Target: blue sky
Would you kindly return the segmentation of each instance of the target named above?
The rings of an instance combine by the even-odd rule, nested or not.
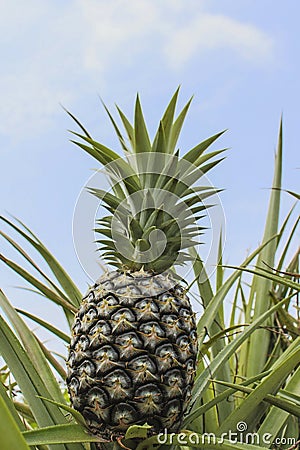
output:
[[[1,182],[0,198],[2,214],[11,213],[25,222],[45,243],[67,269],[83,291],[90,280],[76,258],[72,237],[72,217],[77,198],[96,165],[94,161],[70,143],[67,129],[75,127],[61,107],[61,103],[79,117],[96,139],[115,149],[117,140],[98,99],[99,94],[111,109],[116,101],[131,118],[136,91],[140,93],[144,111],[152,136],[164,108],[177,86],[181,83],[180,106],[194,93],[194,98],[180,142],[181,152],[214,133],[229,128],[218,145],[230,148],[226,160],[211,173],[210,179],[213,184],[226,190],[220,196],[226,220],[224,257],[226,262],[238,265],[250,250],[255,248],[261,239],[271,183],[280,116],[283,112],[284,126],[284,187],[299,192],[299,106],[300,102],[299,73],[300,40],[299,25],[300,6],[298,0],[289,0],[284,3],[272,0],[251,1],[217,0],[116,0],[25,1],[0,1],[1,57],[0,88]],[[11,290],[10,285],[21,284],[9,271],[1,267],[1,287],[20,305],[24,294]],[[281,208],[283,217],[293,202],[287,195]],[[5,247],[5,253],[11,256],[10,250]]]

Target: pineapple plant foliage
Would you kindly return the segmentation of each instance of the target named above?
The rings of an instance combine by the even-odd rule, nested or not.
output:
[[[181,157],[174,149],[189,103],[174,121],[177,91],[167,108],[152,144],[149,140],[138,99],[136,103],[134,126],[119,109],[128,137],[126,141],[109,112],[125,154],[124,159],[92,139],[75,118],[83,131],[79,145],[106,167],[112,186],[110,193],[93,188],[92,192],[99,197],[109,212],[109,216],[100,218],[95,230],[100,234],[99,247],[104,257],[115,269],[104,274],[89,290],[84,299],[73,281],[41,241],[21,222],[2,217],[3,224],[11,232],[1,232],[2,237],[12,246],[25,264],[0,256],[3,262],[31,285],[32,292],[40,294],[41,302],[53,301],[63,313],[72,332],[71,338],[45,319],[13,307],[4,293],[0,291],[0,305],[5,316],[0,316],[0,350],[3,366],[0,370],[0,414],[1,448],[71,450],[126,447],[140,450],[156,448],[163,443],[169,447],[190,448],[254,449],[275,447],[275,438],[279,448],[296,448],[299,439],[300,387],[299,303],[299,249],[287,260],[293,248],[300,217],[292,223],[297,204],[279,226],[280,199],[287,195],[300,196],[294,192],[284,193],[281,188],[282,132],[280,128],[273,183],[262,244],[239,266],[223,267],[221,253],[221,237],[215,286],[205,276],[205,268],[195,246],[202,231],[197,221],[205,211],[205,199],[217,191],[213,188],[193,187],[199,178],[218,162],[205,162],[221,152],[203,153],[219,134],[203,142]],[[25,317],[69,346],[68,368],[29,327]],[[194,268],[195,281],[189,292],[174,270],[186,263]],[[202,305],[202,312],[197,324],[187,297],[196,297]],[[39,255],[44,264],[39,264],[28,254],[28,248]],[[238,441],[233,443],[228,434],[240,430]],[[172,432],[163,438],[158,433],[163,427]],[[14,235],[26,241],[25,248],[19,244]],[[224,305],[232,309],[228,319],[224,312]],[[220,438],[225,433],[221,442],[210,438],[209,433]],[[70,407],[65,380],[74,406]],[[109,443],[110,438],[117,438],[117,442]],[[158,155],[159,165],[152,154]],[[269,441],[262,440],[268,433]]]

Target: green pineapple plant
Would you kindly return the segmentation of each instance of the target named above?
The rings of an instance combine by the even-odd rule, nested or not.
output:
[[[163,430],[178,431],[189,402],[196,368],[197,344],[196,323],[186,291],[176,278],[173,266],[185,264],[191,257],[187,250],[198,244],[194,238],[201,230],[197,223],[197,216],[205,211],[204,199],[215,192],[213,188],[190,187],[219,161],[206,162],[223,151],[205,153],[206,149],[219,137],[220,133],[197,145],[181,158],[176,148],[177,139],[190,103],[190,100],[175,120],[174,115],[178,93],[177,89],[166,110],[151,145],[138,96],[135,107],[134,127],[130,125],[124,114],[118,109],[122,121],[128,136],[128,144],[109,113],[125,155],[125,159],[91,138],[87,132],[82,135],[75,133],[83,142],[74,142],[102,163],[106,163],[106,171],[112,185],[112,192],[96,189],[90,189],[104,204],[110,215],[100,219],[96,231],[102,236],[99,240],[104,260],[118,268],[114,271],[108,271],[89,290],[75,318],[68,361],[68,386],[72,403],[84,416],[94,431],[109,439],[115,435],[123,436],[130,425],[148,423],[156,433]]]
[[[221,239],[215,287],[205,274],[205,268],[196,248],[197,238],[203,231],[197,222],[207,207],[203,201],[217,191],[212,188],[190,190],[191,185],[219,161],[206,162],[222,151],[204,153],[220,134],[206,140],[180,158],[175,148],[178,135],[189,105],[174,119],[177,91],[167,108],[152,144],[149,139],[139,101],[136,102],[134,125],[119,111],[128,136],[127,142],[110,114],[125,154],[124,159],[91,138],[83,127],[78,144],[106,167],[113,186],[111,193],[91,189],[109,210],[109,216],[100,219],[96,226],[103,255],[115,269],[107,272],[83,296],[66,272],[39,239],[22,223],[1,218],[8,228],[27,241],[49,267],[52,276],[45,272],[9,234],[0,232],[33,270],[29,270],[1,254],[2,261],[30,284],[33,289],[61,309],[71,330],[71,337],[45,320],[26,311],[15,309],[1,291],[0,305],[7,319],[0,317],[0,352],[7,365],[0,386],[0,424],[10,432],[3,434],[2,448],[77,450],[113,447],[149,449],[164,445],[175,448],[220,448],[227,449],[296,448],[299,439],[300,385],[299,306],[296,299],[299,294],[299,248],[288,263],[286,258],[293,245],[299,222],[299,216],[287,232],[295,211],[291,211],[280,228],[279,223],[280,200],[284,194],[281,189],[282,133],[280,129],[273,185],[262,244],[239,266],[224,267],[221,255]],[[67,369],[26,324],[24,316],[50,332],[69,347]],[[195,279],[189,291],[174,269],[183,264],[193,265]],[[201,299],[203,311],[197,324],[188,297]],[[157,173],[151,152],[166,161],[167,170]],[[177,225],[161,206],[168,203],[176,213]],[[224,311],[230,298],[231,314],[226,319]],[[65,383],[66,379],[74,408],[70,407]],[[230,440],[230,433],[239,431],[237,442]]]

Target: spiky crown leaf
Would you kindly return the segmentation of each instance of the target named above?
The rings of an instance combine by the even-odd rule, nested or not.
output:
[[[197,222],[205,213],[204,199],[219,191],[214,188],[194,185],[202,176],[220,162],[223,158],[210,160],[223,152],[225,149],[205,153],[209,146],[225,132],[218,133],[195,146],[180,158],[176,147],[180,132],[192,99],[190,99],[175,119],[175,112],[179,91],[179,87],[170,101],[160,122],[152,144],[147,130],[138,94],[136,100],[133,126],[118,106],[117,110],[127,135],[126,140],[108,109],[104,106],[118,137],[124,154],[123,159],[115,152],[92,138],[75,116],[67,111],[80,127],[84,134],[72,132],[84,142],[72,141],[92,156],[104,166],[111,185],[111,192],[91,187],[90,191],[99,198],[110,214],[98,220],[96,231],[102,237],[97,241],[101,246],[101,253],[108,264],[134,271],[142,268],[156,272],[161,272],[177,264],[182,264],[190,259],[187,249],[198,244],[196,239],[204,228],[198,226]]]

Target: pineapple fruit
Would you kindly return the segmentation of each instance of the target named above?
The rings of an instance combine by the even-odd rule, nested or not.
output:
[[[190,259],[188,248],[196,245],[202,229],[197,224],[206,208],[203,200],[217,191],[210,187],[193,186],[204,174],[222,159],[206,162],[224,150],[220,150],[209,153],[204,152],[222,133],[217,134],[197,145],[180,158],[176,146],[177,141],[190,101],[185,106],[175,120],[174,116],[178,94],[178,89],[171,100],[160,122],[155,138],[151,145],[138,96],[135,105],[134,126],[130,123],[119,108],[118,111],[128,137],[127,142],[107,109],[125,155],[124,160],[116,153],[93,139],[75,117],[69,113],[85,134],[73,133],[82,140],[74,142],[104,165],[112,186],[111,193],[96,188],[90,189],[101,201],[110,214],[98,221],[96,232],[100,234],[99,244],[104,260],[116,269],[107,272],[89,289],[75,317],[69,351],[67,384],[71,401],[74,408],[81,412],[92,432],[108,440],[124,436],[129,425],[146,423],[152,427],[152,433],[178,431],[188,407],[195,375],[197,351],[197,336],[195,318],[186,290],[175,271],[176,266],[186,264]]]

